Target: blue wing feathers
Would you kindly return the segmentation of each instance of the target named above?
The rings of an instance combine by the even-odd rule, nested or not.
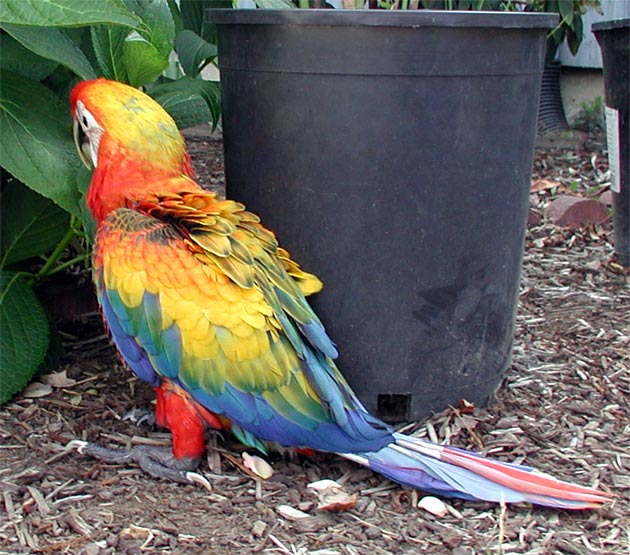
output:
[[[114,342],[122,357],[133,372],[142,380],[153,386],[158,386],[161,382],[161,378],[155,371],[153,365],[149,359],[145,350],[139,346],[134,337],[130,335],[123,327],[117,314],[112,307],[110,300],[106,293],[101,296],[101,306]]]
[[[336,359],[338,356],[338,352],[334,344],[327,335],[323,326],[319,321],[314,320],[300,326],[301,330],[311,345],[320,351],[326,356],[332,359]]]

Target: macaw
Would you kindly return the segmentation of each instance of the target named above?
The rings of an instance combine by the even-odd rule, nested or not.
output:
[[[610,499],[611,494],[532,472],[531,468],[488,459],[478,454],[400,434],[365,409],[334,363],[338,351],[305,297],[321,289],[321,282],[294,262],[256,215],[237,202],[220,198],[196,184],[185,144],[175,122],[157,102],[133,87],[101,78],[77,84],[70,97],[75,139],[80,157],[93,172],[86,199],[97,225],[92,272],[104,321],[123,361],[140,379],[156,389],[156,422],[172,431],[172,449],[139,447],[128,450],[112,449],[81,441],[73,443],[83,453],[111,462],[136,461],[147,473],[186,484],[204,480],[194,471],[205,449],[205,429],[228,429],[245,445],[266,452],[269,444],[331,452],[369,468],[398,483],[442,496],[499,502],[525,502],[572,509],[597,507]]]

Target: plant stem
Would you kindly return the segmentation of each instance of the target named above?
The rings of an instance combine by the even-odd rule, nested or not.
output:
[[[85,261],[87,258],[87,254],[81,254],[55,267],[48,272],[47,276],[53,275],[77,263]]]
[[[71,241],[77,235],[74,229],[70,227],[62,239],[55,248],[55,249],[48,258],[45,263],[36,275],[36,279],[40,279],[52,272],[51,269],[57,261],[65,249]]]

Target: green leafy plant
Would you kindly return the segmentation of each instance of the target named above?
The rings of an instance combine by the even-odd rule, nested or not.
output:
[[[33,290],[33,285],[89,258],[83,237],[92,235],[93,223],[82,202],[90,175],[81,165],[73,143],[68,101],[69,91],[77,81],[102,76],[142,87],[169,111],[180,127],[209,122],[215,125],[220,115],[219,84],[201,79],[201,70],[217,58],[213,29],[204,22],[204,9],[221,4],[216,1],[168,0],[1,0],[0,10],[0,165],[3,169],[0,196],[2,211],[0,254],[0,402],[4,402],[28,383],[46,356],[50,339],[50,323]]]
[[[503,6],[510,3],[503,0],[392,0],[377,0],[375,7],[389,9],[421,9],[444,10],[455,10],[462,11],[467,10],[482,11],[493,11],[510,8]]]
[[[567,44],[572,54],[576,54],[584,38],[584,28],[582,16],[591,8],[602,14],[601,0],[526,0],[523,7],[524,11],[537,12],[547,12],[559,14],[560,22],[551,32],[548,38],[547,55],[547,61],[551,61],[560,45],[566,38]]]
[[[32,289],[32,285],[73,265],[82,263],[87,264],[88,256],[85,243],[81,241],[83,234],[78,218],[73,216],[49,199],[28,188],[19,181],[4,175],[0,198],[0,331],[0,401],[6,401],[25,384],[47,356],[53,361],[48,348],[52,329],[46,313]]]
[[[559,45],[566,39],[571,53],[576,54],[583,39],[584,29],[582,17],[589,9],[593,9],[601,13],[601,0],[342,0],[342,8],[359,9],[363,8],[396,10],[419,9],[444,10],[507,11],[544,12],[559,14],[560,20],[558,24],[549,34],[547,60],[552,60]],[[278,2],[301,8],[322,8],[330,6],[323,0],[273,0]],[[264,4],[270,0],[257,0],[258,7],[271,7]]]
[[[591,101],[586,101],[581,104],[581,108],[574,120],[573,127],[591,133],[602,131],[605,127],[605,108],[603,100],[601,96],[598,96]]]

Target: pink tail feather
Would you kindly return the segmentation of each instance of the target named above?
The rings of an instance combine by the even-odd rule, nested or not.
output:
[[[465,468],[499,485],[543,499],[547,497],[561,498],[570,501],[586,503],[585,507],[595,507],[605,501],[609,500],[610,495],[588,487],[581,486],[558,480],[550,476],[522,469],[516,466],[511,466],[463,451],[445,448],[441,455],[441,460],[460,467]]]
[[[471,452],[447,446],[443,446],[400,434],[394,434],[395,442],[376,453],[366,453],[361,455],[343,454],[343,456],[365,465],[395,481],[430,493],[472,500],[513,503],[523,502],[568,509],[596,508],[612,499],[612,494],[558,480],[552,477],[535,472],[529,467],[492,460]]]

